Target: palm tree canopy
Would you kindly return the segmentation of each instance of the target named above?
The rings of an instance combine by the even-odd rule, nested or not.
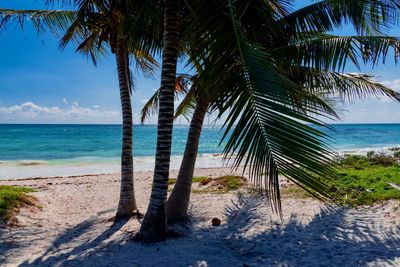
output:
[[[88,56],[95,65],[99,58],[105,55],[108,48],[115,54],[115,46],[117,39],[122,39],[126,41],[128,49],[138,67],[143,70],[145,75],[152,76],[158,64],[152,55],[160,51],[161,45],[161,37],[162,31],[159,13],[159,1],[118,1],[70,0],[68,7],[74,6],[75,10],[24,10],[0,9],[0,29],[2,29],[8,24],[14,22],[18,23],[23,27],[26,22],[30,21],[39,32],[43,32],[47,29],[51,31],[57,38],[61,38],[59,47],[64,48],[69,42],[73,42],[77,46],[76,50]]]
[[[328,144],[329,137],[318,127],[329,128],[317,115],[335,116],[335,112],[323,97],[329,95],[337,95],[347,99],[383,94],[393,98],[397,98],[397,93],[376,82],[368,76],[360,74],[344,74],[343,70],[348,60],[358,66],[360,61],[374,65],[386,58],[389,50],[399,51],[400,39],[382,34],[398,17],[398,8],[393,1],[323,1],[290,13],[292,1],[251,1],[215,0],[210,2],[190,1],[191,18],[186,21],[187,29],[184,33],[189,57],[199,71],[199,87],[214,88],[222,93],[214,107],[222,108],[220,115],[228,114],[224,126],[224,138],[228,139],[224,151],[225,156],[233,159],[234,167],[242,164],[250,170],[250,174],[256,184],[264,189],[274,208],[280,210],[278,174],[284,175],[303,188],[329,196],[326,184],[313,176],[333,177],[335,172],[331,163],[332,149]],[[327,33],[348,21],[353,24],[358,32],[367,36],[334,36]]]

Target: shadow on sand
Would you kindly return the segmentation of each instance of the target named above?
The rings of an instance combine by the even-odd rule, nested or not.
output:
[[[40,227],[20,228],[16,229],[8,227],[5,223],[0,225],[0,266],[3,266],[10,261],[6,256],[14,251],[28,249],[32,244],[41,239],[41,236],[45,234],[46,230]]]
[[[123,223],[114,225],[98,236],[89,235],[96,220],[86,221],[66,231],[54,241],[43,255],[28,262],[23,263],[22,266],[350,266],[381,265],[395,266],[394,260],[399,261],[400,253],[400,226],[387,227],[371,213],[352,210],[343,210],[339,212],[328,209],[324,209],[308,223],[301,223],[297,218],[293,217],[285,224],[273,223],[269,220],[268,209],[263,201],[258,198],[239,196],[237,200],[226,209],[226,223],[218,227],[194,227],[190,230],[186,230],[186,238],[170,240],[156,244],[144,244],[131,242],[128,234],[122,239],[108,239],[125,224]],[[77,238],[86,235],[90,236],[87,242],[82,242],[76,247],[69,245],[69,250],[64,249]]]

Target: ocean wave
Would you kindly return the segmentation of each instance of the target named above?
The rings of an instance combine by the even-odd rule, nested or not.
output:
[[[35,160],[24,160],[22,161],[17,161],[16,164],[18,166],[34,166],[43,165],[47,162],[43,161]]]
[[[81,157],[79,158],[57,160],[31,160],[3,161],[0,167],[0,179],[13,179],[39,177],[66,176],[97,174],[118,173],[120,170],[120,162],[119,158],[107,158],[85,157]],[[222,167],[227,165],[223,159],[221,154],[206,154],[199,156],[196,162],[196,168]],[[134,171],[150,171],[154,170],[155,157],[134,157]],[[179,156],[171,156],[170,170],[178,170],[180,167],[183,155]]]

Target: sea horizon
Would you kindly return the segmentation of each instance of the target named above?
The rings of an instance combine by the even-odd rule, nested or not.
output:
[[[123,124],[121,123],[0,123],[0,125],[100,125],[98,126],[105,125],[109,125],[120,126]],[[334,122],[330,123],[326,123],[326,125],[369,125],[384,124],[388,124],[392,125],[395,124],[399,124],[400,126],[400,122],[348,122]],[[157,126],[157,123],[143,123],[145,124],[138,123],[134,123],[133,126]],[[219,124],[203,124],[206,126],[223,126],[223,123]],[[181,125],[185,125],[189,126],[189,122],[187,123],[174,123],[174,126]],[[309,125],[313,124],[307,123],[305,124]]]

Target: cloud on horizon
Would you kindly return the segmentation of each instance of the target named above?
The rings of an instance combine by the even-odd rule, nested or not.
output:
[[[34,103],[33,101],[29,101],[11,106],[6,106],[0,102],[0,123],[39,123],[44,124],[49,123],[58,124],[121,124],[121,114],[120,110],[115,108],[109,109],[102,108],[100,105],[93,104],[89,107],[81,106],[78,101],[65,98],[60,99],[56,102],[60,101],[58,106],[42,106]],[[353,103],[340,104],[336,107],[341,115],[342,120],[336,121],[327,120],[328,123],[400,123],[400,103],[384,96],[377,97],[370,97],[372,99],[358,100]],[[148,101],[148,98],[142,98],[139,105],[133,103],[134,111],[134,124],[140,124],[140,111],[144,103]],[[400,78],[393,80],[380,81],[386,86],[400,92]],[[146,120],[146,124],[153,124],[157,123],[157,116],[152,116]],[[176,123],[189,124],[185,118],[179,118]],[[207,119],[206,123],[215,121],[215,113]],[[175,106],[179,105],[179,101],[175,100]],[[223,119],[218,122],[222,123]]]
[[[115,110],[101,110],[96,106],[95,108],[81,107],[77,101],[72,102],[70,106],[63,108],[57,106],[47,107],[38,105],[29,101],[20,105],[8,106],[10,107],[0,106],[0,123],[72,123],[70,124],[79,123],[97,123],[102,124],[121,123],[121,116],[119,111]],[[63,101],[65,105],[67,101]]]

